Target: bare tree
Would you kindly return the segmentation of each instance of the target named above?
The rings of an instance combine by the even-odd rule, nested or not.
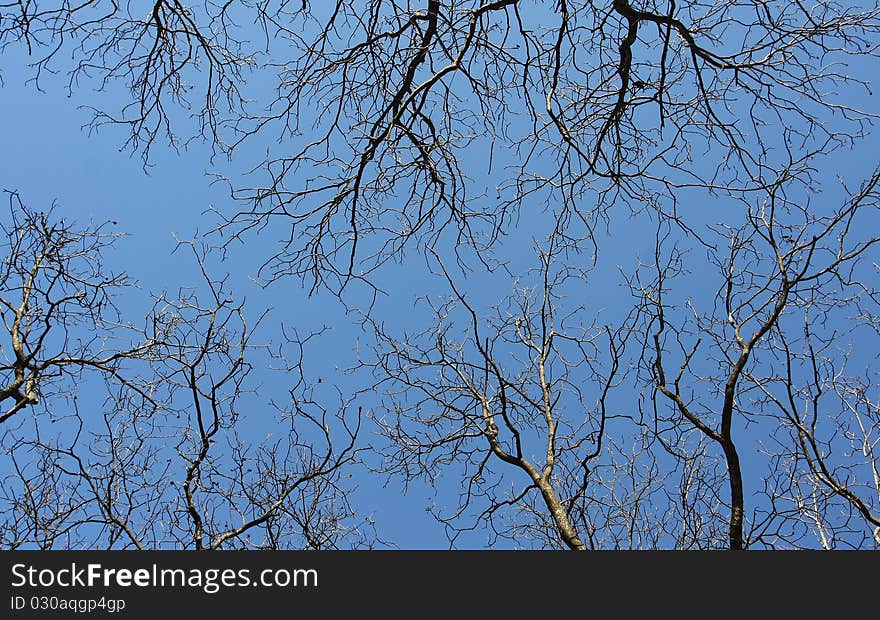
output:
[[[346,476],[356,461],[360,414],[346,401],[329,410],[316,395],[316,384],[307,379],[303,368],[303,349],[311,338],[282,327],[280,344],[253,341],[265,312],[251,323],[243,304],[235,301],[224,281],[208,276],[205,249],[186,242],[205,278],[202,285],[159,296],[140,327],[105,320],[111,288],[129,281],[122,276],[107,277],[100,264],[106,241],[99,228],[77,234],[75,226],[56,223],[52,215],[25,211],[26,219],[17,212],[9,231],[12,247],[6,263],[9,284],[24,278],[25,284],[4,289],[24,295],[25,301],[11,308],[10,330],[26,374],[21,389],[42,397],[17,402],[3,427],[2,444],[9,461],[1,482],[3,547],[77,548],[328,548],[370,545],[374,535],[364,516],[353,511]],[[120,339],[120,331],[149,345],[108,353],[107,344]],[[84,380],[81,368],[100,370],[98,378]],[[58,348],[60,354],[43,359],[38,353]],[[91,295],[61,290],[75,285]],[[272,374],[290,386],[280,391]],[[255,362],[261,369],[259,381],[252,376]],[[25,406],[34,410],[32,416],[22,416]]]
[[[728,547],[737,550],[772,537],[781,515],[776,508],[784,501],[792,501],[804,511],[803,497],[819,493],[843,500],[871,529],[877,526],[873,445],[870,413],[863,427],[850,421],[853,406],[867,414],[866,403],[844,396],[863,368],[847,349],[863,338],[862,329],[848,327],[849,312],[865,303],[877,303],[863,265],[879,240],[865,225],[876,212],[878,176],[876,172],[838,208],[808,203],[799,191],[797,177],[782,175],[768,190],[760,202],[745,205],[744,224],[715,228],[715,242],[705,250],[720,282],[712,305],[692,299],[670,303],[671,289],[679,299],[690,292],[673,286],[672,281],[690,271],[690,262],[676,246],[666,251],[668,232],[658,234],[652,279],[636,278],[633,285],[644,302],[646,336],[642,364],[654,386],[654,398],[659,434],[671,433],[670,445],[679,443],[681,424],[689,424],[717,445],[724,457],[728,490]],[[742,448],[733,435],[750,424],[767,429],[783,447],[764,474],[772,501],[748,522]],[[847,452],[857,445],[862,456],[831,466],[833,452],[842,451],[839,442],[849,443]],[[819,420],[830,419],[833,428],[822,432]],[[800,477],[806,473],[807,492],[801,486]],[[780,479],[777,468],[784,463],[786,472]],[[752,463],[761,463],[755,454],[747,455]],[[822,517],[822,527],[835,528]]]
[[[876,171],[857,190],[838,189],[828,171],[860,160],[876,114],[868,100],[876,68],[880,7],[869,3],[639,0],[524,2],[517,0],[332,1],[243,0],[195,5],[165,0],[142,5],[93,1],[0,3],[0,47],[28,52],[38,86],[46,70],[66,72],[69,90],[90,79],[104,90],[121,79],[130,97],[120,110],[93,108],[93,122],[127,125],[127,144],[145,155],[163,133],[174,146],[200,135],[219,153],[251,158],[245,175],[222,176],[236,206],[216,209],[211,238],[219,255],[257,234],[274,236],[258,275],[264,283],[298,278],[310,293],[324,286],[363,314],[375,354],[358,368],[371,372],[368,388],[355,393],[383,430],[384,440],[371,446],[403,480],[464,480],[455,508],[436,511],[453,544],[468,528],[538,546],[574,548],[864,547],[880,544],[877,393],[869,351],[878,341]],[[12,296],[3,309],[12,345],[2,381],[7,423],[69,373],[92,368],[111,387],[99,456],[83,456],[79,430],[58,442],[6,428],[14,463],[7,494],[27,520],[15,520],[10,540],[69,545],[91,527],[103,545],[322,547],[359,539],[339,476],[355,460],[358,420],[350,386],[341,387],[335,432],[301,365],[300,345],[319,334],[257,346],[243,306],[233,302],[226,284],[206,275],[203,292],[161,296],[143,331],[80,311],[96,304],[60,296],[79,330],[131,342],[126,347],[90,339],[82,353],[69,337],[53,358],[31,318],[29,270],[42,273],[40,241],[10,244]],[[376,311],[385,264],[422,255],[450,294],[426,296],[430,326],[399,334]],[[290,398],[272,405],[287,431],[280,443],[260,444],[240,431],[239,412],[263,394],[253,386],[271,368],[271,358],[294,380]],[[542,241],[537,271],[512,274],[514,293],[495,300],[481,298],[476,270],[497,278],[521,247],[524,230]],[[633,297],[601,301],[611,279],[595,276],[626,234],[631,256],[614,258]],[[156,475],[178,477],[178,490],[144,493]],[[134,360],[150,363],[148,373],[124,374]],[[59,458],[70,464],[26,474]]]
[[[225,153],[251,142],[269,146],[255,185],[230,179],[233,195],[249,204],[237,212],[223,212],[225,234],[237,237],[275,222],[285,233],[266,266],[267,280],[296,274],[336,289],[363,277],[408,246],[452,241],[481,250],[491,246],[526,203],[588,227],[611,208],[641,211],[649,204],[673,218],[681,215],[679,202],[692,187],[735,196],[771,184],[788,159],[781,140],[805,153],[848,147],[866,131],[872,115],[853,106],[853,92],[869,92],[869,60],[877,55],[878,7],[821,0],[809,4],[744,0],[732,2],[659,0],[592,2],[564,0],[534,4],[511,0],[426,0],[422,3],[342,0],[326,3],[249,0],[196,4],[159,0],[143,5],[92,0],[76,4],[44,1],[0,5],[0,43],[28,50],[38,77],[46,66],[69,73],[71,87],[90,78],[102,89],[122,79],[131,95],[123,110],[96,110],[95,120],[129,124],[132,147],[147,150],[161,132],[187,134],[184,115],[194,114],[199,132]],[[71,52],[73,65],[61,63],[61,50]],[[251,90],[247,77],[259,76]],[[661,194],[667,201],[646,201]]]
[[[117,110],[91,105],[93,127],[109,124],[123,125],[128,131],[126,146],[143,153],[145,164],[149,161],[150,150],[156,140],[164,136],[175,148],[188,142],[178,110],[191,111],[197,122],[197,134],[209,137],[218,149],[223,147],[218,130],[224,110],[239,109],[243,103],[240,87],[244,69],[254,65],[253,52],[246,52],[234,35],[234,2],[216,5],[210,1],[199,6],[174,0],[157,0],[149,3],[91,0],[77,1],[38,1],[0,3],[0,49],[22,45],[28,54],[35,84],[40,89],[48,74],[63,72],[68,75],[67,89],[71,94],[81,83],[96,83],[100,91],[120,82],[130,94],[130,100]]]
[[[330,412],[315,396],[315,386],[305,378],[302,363],[303,348],[316,333],[303,338],[281,326],[284,339],[280,346],[262,345],[269,360],[261,360],[259,383],[270,382],[273,368],[290,384],[283,401],[268,400],[259,385],[248,386],[256,344],[251,341],[257,325],[249,326],[241,304],[235,302],[222,281],[207,279],[210,296],[206,303],[194,294],[186,294],[171,302],[159,298],[156,319],[165,335],[166,350],[159,361],[156,374],[167,393],[164,400],[181,421],[173,430],[178,439],[175,449],[186,468],[175,500],[164,508],[169,534],[180,545],[197,549],[236,546],[330,548],[345,544],[349,535],[359,536],[343,482],[343,470],[354,463],[361,414],[346,401]],[[277,437],[262,442],[241,432],[245,409],[252,409],[251,422],[271,429],[274,416]],[[205,250],[199,249],[196,254],[201,265]]]
[[[67,386],[87,371],[94,371],[136,390],[120,368],[125,359],[148,357],[154,343],[139,336],[131,325],[124,324],[115,303],[117,297],[133,284],[123,273],[114,273],[103,266],[103,253],[119,235],[112,231],[113,223],[81,228],[56,217],[54,208],[44,213],[27,208],[17,193],[9,193],[9,209],[2,220],[3,260],[0,275],[0,309],[4,326],[3,359],[0,368],[0,402],[4,403],[0,424],[5,422],[27,407],[38,404],[41,398],[52,398],[65,392]]]
[[[435,323],[423,332],[395,337],[380,323],[367,318],[377,337],[376,359],[366,363],[379,379],[371,391],[382,390],[386,395],[378,421],[392,445],[383,455],[385,470],[403,475],[407,479],[423,478],[430,481],[450,467],[461,468],[464,490],[452,515],[436,515],[450,530],[453,544],[461,529],[473,529],[482,521],[493,536],[521,537],[523,524],[517,520],[504,526],[503,510],[525,510],[543,522],[540,537],[572,549],[586,549],[585,535],[593,532],[578,530],[571,514],[589,502],[594,473],[612,415],[607,406],[609,393],[617,382],[622,354],[629,334],[626,326],[612,329],[583,320],[590,310],[579,306],[559,311],[559,301],[584,286],[588,275],[578,268],[553,264],[566,250],[555,237],[539,255],[540,263],[530,279],[534,284],[519,282],[512,295],[486,313],[479,312],[436,254],[436,264],[451,293],[446,301],[427,300]],[[475,523],[463,526],[460,521],[475,512]]]
[[[233,196],[250,204],[228,218],[223,231],[235,237],[276,222],[289,231],[263,273],[269,281],[295,274],[338,289],[412,246],[432,246],[445,254],[466,247],[482,253],[529,206],[568,223],[567,232],[577,238],[610,210],[660,208],[667,217],[679,218],[681,200],[692,187],[735,196],[764,187],[788,161],[776,143],[798,144],[803,153],[833,150],[863,135],[871,115],[852,106],[850,98],[829,95],[837,84],[853,90],[869,78],[838,69],[851,58],[875,56],[878,9],[820,1],[808,7],[782,2],[575,2],[567,0],[527,5],[516,0],[405,3],[337,1],[320,6],[279,4],[270,21],[283,45],[271,50],[279,68],[278,93],[263,112],[235,122],[239,140],[279,139],[283,146],[270,150],[263,164],[266,182],[250,189],[232,181]]]

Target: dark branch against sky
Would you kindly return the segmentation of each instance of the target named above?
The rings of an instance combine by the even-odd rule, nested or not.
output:
[[[620,548],[876,548],[880,541],[880,408],[875,359],[880,337],[877,160],[873,142],[880,9],[869,3],[645,0],[571,1],[288,2],[279,0],[114,2],[0,3],[4,217],[0,399],[0,520],[4,547],[221,548],[455,547]]]

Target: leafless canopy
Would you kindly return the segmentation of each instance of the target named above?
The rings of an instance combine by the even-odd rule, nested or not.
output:
[[[696,187],[726,195],[753,191],[771,184],[790,156],[779,144],[793,144],[800,155],[847,146],[865,131],[870,114],[856,108],[850,95],[869,83],[866,60],[876,55],[878,8],[837,2],[678,2],[671,0],[524,3],[519,0],[410,2],[245,0],[192,5],[166,0],[144,4],[91,0],[79,3],[35,1],[0,5],[0,43],[29,50],[37,79],[45,68],[69,69],[61,61],[61,51],[73,54],[70,87],[89,78],[103,88],[121,80],[132,94],[120,110],[96,109],[95,122],[121,122],[130,128],[130,146],[146,151],[159,136],[193,135],[181,110],[197,117],[197,132],[226,153],[256,142],[267,157],[254,170],[262,182],[249,189],[233,180],[233,195],[251,205],[237,213],[226,213],[226,233],[237,236],[275,221],[292,232],[267,264],[266,278],[297,274],[336,288],[363,276],[411,243],[435,245],[447,230],[454,241],[485,249],[526,205],[589,224],[610,208],[658,209],[677,217],[681,190]]]
[[[346,495],[352,488],[344,483],[357,457],[360,413],[344,402],[322,401],[302,370],[304,347],[311,338],[281,327],[276,343],[254,341],[266,313],[253,318],[224,281],[207,275],[205,248],[186,242],[205,278],[200,286],[158,295],[141,324],[123,323],[114,317],[113,294],[131,281],[103,269],[102,254],[115,236],[106,231],[112,224],[81,228],[63,222],[53,214],[27,209],[14,194],[12,207],[4,223],[11,241],[4,265],[3,316],[9,337],[4,341],[3,398],[10,405],[2,420],[0,439],[8,461],[1,478],[0,539],[4,547],[75,548],[324,548],[370,544],[370,527],[355,515]],[[259,380],[252,376],[255,363],[261,370]],[[264,380],[275,387],[262,390]]]
[[[5,544],[73,544],[73,530],[112,546],[326,546],[363,538],[340,486],[341,471],[354,463],[361,411],[369,412],[383,438],[370,442],[372,469],[404,483],[463,481],[432,510],[455,545],[471,529],[524,546],[587,548],[877,547],[880,543],[880,402],[874,357],[880,338],[878,282],[878,171],[868,136],[879,111],[870,103],[880,35],[880,7],[869,2],[724,0],[491,1],[263,0],[126,2],[0,2],[0,45],[8,53],[28,53],[37,86],[56,70],[68,76],[68,89],[87,83],[127,97],[121,105],[91,103],[94,124],[123,124],[127,145],[147,158],[163,136],[177,147],[197,136],[245,170],[214,169],[230,191],[232,206],[217,207],[210,234],[190,245],[199,265],[261,235],[262,283],[299,281],[309,292],[327,288],[361,315],[367,341],[354,372],[341,382],[338,407],[317,396],[301,364],[300,346],[320,334],[261,340],[225,282],[206,274],[200,290],[160,295],[143,328],[112,315],[111,291],[128,280],[106,275],[99,262],[109,228],[78,231],[14,205],[1,295],[7,333],[1,392],[10,455],[31,454],[3,489],[29,520],[13,518]],[[111,386],[99,441],[88,423],[53,438],[9,426],[67,379],[87,371]],[[274,412],[284,435],[257,444],[237,427],[244,404],[266,396],[255,386],[276,362],[293,390]],[[418,328],[381,315],[385,268],[404,260],[428,265],[423,296],[409,317],[427,321]],[[167,464],[180,484],[144,494]],[[537,264],[522,269],[523,247],[536,241]],[[489,288],[509,278],[507,293],[488,300]],[[37,483],[28,482],[35,462],[47,463]]]
[[[47,213],[32,210],[23,204],[18,194],[8,194],[9,206],[2,220],[3,260],[0,276],[0,301],[5,337],[2,344],[3,358],[0,368],[0,400],[3,404],[0,423],[5,422],[27,407],[39,404],[42,398],[52,399],[63,393],[70,381],[78,380],[85,371],[94,371],[114,381],[136,389],[119,368],[123,359],[147,356],[151,353],[152,342],[137,337],[130,325],[122,324],[114,299],[132,284],[125,275],[106,270],[101,255],[118,235],[112,231],[112,223],[85,229],[66,224],[55,217],[52,210]],[[131,342],[117,342],[128,335]]]

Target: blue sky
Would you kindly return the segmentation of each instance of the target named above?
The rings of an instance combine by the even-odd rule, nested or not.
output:
[[[107,259],[113,267],[124,270],[139,281],[143,293],[119,301],[123,312],[140,318],[149,307],[152,294],[200,284],[196,266],[175,249],[177,239],[188,239],[212,229],[218,223],[210,208],[229,213],[239,208],[223,183],[216,183],[211,173],[220,172],[239,182],[270,141],[251,140],[228,161],[213,155],[207,145],[194,141],[178,152],[160,141],[154,147],[146,171],[139,155],[120,148],[127,137],[118,126],[89,130],[90,113],[81,106],[95,105],[112,109],[122,105],[128,95],[115,85],[99,93],[87,82],[67,97],[64,76],[46,76],[41,91],[35,88],[20,49],[12,48],[4,52],[0,105],[0,132],[5,146],[0,154],[0,187],[17,192],[35,209],[58,201],[61,211],[82,222],[112,220],[124,235]],[[213,263],[216,273],[230,273],[230,284],[239,298],[246,297],[253,317],[269,307],[273,317],[306,333],[326,325],[331,328],[306,355],[306,371],[313,377],[332,378],[323,392],[331,403],[334,388],[351,395],[363,388],[368,377],[341,372],[356,362],[356,349],[369,343],[369,335],[357,326],[358,313],[346,311],[335,297],[322,289],[311,295],[292,277],[263,288],[253,279],[268,249],[287,233],[281,224],[232,245],[225,261]],[[445,548],[448,544],[442,528],[425,511],[432,504],[452,508],[461,483],[455,476],[443,476],[436,491],[416,482],[404,497],[400,479],[387,479],[357,468],[352,474],[359,488],[352,498],[355,506],[376,520],[380,537],[404,548]],[[596,229],[601,257],[584,296],[589,298],[589,316],[619,322],[632,300],[620,277],[620,270],[630,271],[642,260],[650,260],[655,222],[643,213],[622,212],[604,228]],[[430,275],[424,258],[412,251],[400,261],[389,262],[377,273],[376,282],[383,290],[373,312],[395,332],[426,328],[427,308],[414,300],[426,294],[448,294],[441,280]],[[483,309],[493,304],[513,287],[527,266],[534,265],[534,247],[547,232],[546,212],[537,205],[524,205],[521,217],[511,224],[494,254],[509,264],[510,273],[477,269],[463,279],[463,289]],[[815,176],[823,191],[815,200],[826,205],[843,199],[836,177],[844,174],[851,185],[870,172],[875,163],[875,149],[859,145],[866,157],[844,149],[825,159]],[[695,191],[682,191],[682,205],[696,227],[728,220],[739,206],[726,199]],[[700,247],[690,248],[694,260],[685,287],[674,292],[680,298],[710,304],[717,288],[716,273],[702,258]],[[496,176],[486,175],[485,141],[462,152],[463,168],[487,188],[503,178],[502,163],[516,158],[513,153],[500,154],[495,164]],[[844,94],[871,112],[878,112],[875,97],[857,88]],[[743,457],[752,491],[757,490],[761,460]],[[359,402],[379,416],[382,403],[375,394],[365,393]],[[468,533],[458,541],[461,546],[483,546],[485,532]],[[623,410],[632,409],[637,395],[623,390],[614,403]],[[743,424],[745,443],[752,446],[763,438],[758,424],[749,432]],[[356,289],[345,297],[353,309],[364,302]],[[703,162],[696,156],[695,169],[712,164],[708,154]],[[270,339],[275,323],[269,323],[260,337]],[[269,391],[283,394],[284,384],[268,385]],[[872,353],[860,352],[856,359],[865,363]],[[775,147],[780,147],[781,132],[774,132]],[[588,251],[576,260],[590,262]],[[271,148],[282,151],[285,145],[272,144]],[[367,434],[377,430],[367,424]]]
[[[89,131],[90,112],[79,107],[97,97],[103,102],[112,102],[115,93],[94,93],[85,88],[69,97],[63,94],[63,79],[46,79],[42,93],[27,82],[31,74],[18,63],[26,59],[11,52],[6,55],[18,61],[4,63],[0,131],[4,145],[0,160],[2,190],[18,191],[29,206],[42,210],[57,201],[60,216],[81,222],[117,221],[116,231],[124,234],[106,260],[112,269],[123,270],[138,281],[143,293],[119,300],[122,311],[135,323],[148,311],[152,294],[201,285],[198,270],[185,251],[174,253],[176,238],[188,240],[217,225],[208,208],[233,209],[227,189],[206,173],[210,151],[199,143],[179,152],[158,145],[146,171],[139,156],[119,149],[126,136],[114,126]],[[305,333],[326,325],[332,328],[306,354],[306,371],[317,377],[334,377],[342,390],[353,392],[359,385],[338,371],[354,364],[354,349],[360,333],[355,315],[347,314],[335,298],[320,290],[310,298],[297,281],[287,281],[265,288],[254,284],[254,274],[265,257],[265,244],[285,235],[272,230],[232,249],[229,260],[213,265],[215,274],[232,273],[230,284],[238,299],[246,296],[252,316],[267,308],[273,309],[271,329],[281,320]],[[402,497],[400,480],[385,481],[358,468],[351,473],[358,477],[359,490],[354,501],[378,522],[380,537],[404,548],[445,548],[448,544],[442,530],[425,512],[434,492],[415,483],[408,497]],[[421,293],[422,277],[413,269],[391,267],[394,290],[385,305],[392,310],[387,319],[405,321],[414,293]],[[335,401],[332,391],[326,392],[329,405]]]

